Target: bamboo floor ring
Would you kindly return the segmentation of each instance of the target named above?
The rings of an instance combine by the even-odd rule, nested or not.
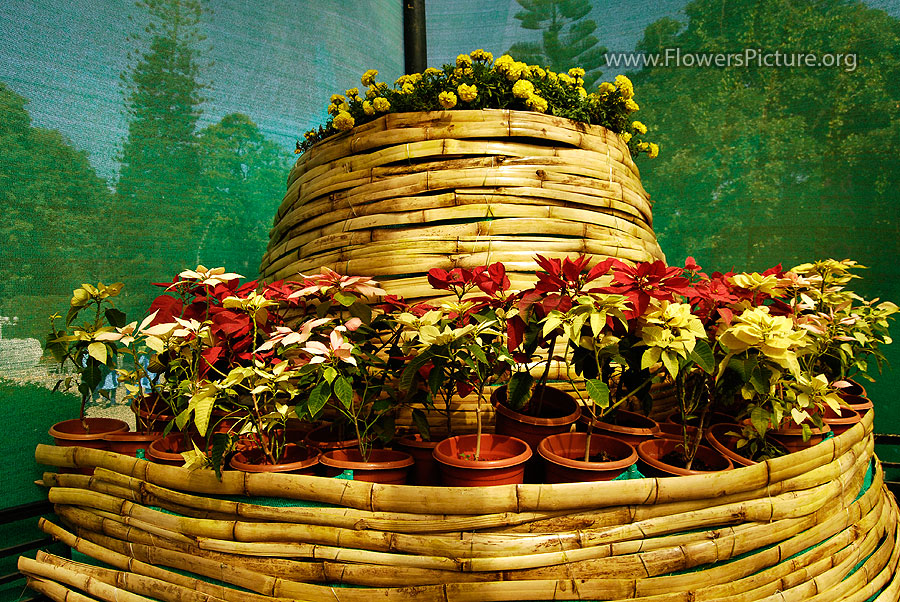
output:
[[[368,601],[374,598],[402,601],[563,600],[639,600],[649,602],[700,600],[764,601],[900,600],[898,507],[883,485],[883,473],[874,452],[871,412],[847,432],[801,452],[723,473],[663,479],[477,488],[433,488],[375,484],[295,475],[264,475],[224,472],[220,483],[210,471],[164,466],[100,450],[38,446],[35,457],[40,464],[70,468],[95,468],[94,475],[45,473],[44,482],[64,528],[41,518],[42,530],[110,568],[98,567],[40,553],[36,559],[20,558],[20,570],[28,576],[30,586],[56,600],[247,602],[298,600]],[[275,506],[222,499],[222,495],[286,498],[328,504],[324,507]]]
[[[537,267],[533,258],[536,253],[551,257],[563,257],[582,253],[631,261],[664,259],[653,230],[651,204],[625,142],[608,129],[532,112],[500,110],[391,114],[320,142],[301,156],[290,173],[286,193],[278,210],[260,270],[265,280],[292,279],[325,266],[344,274],[370,276],[379,280],[387,291],[414,300],[433,296],[432,288],[421,286],[430,268],[472,267],[503,260],[512,279],[524,288]]]

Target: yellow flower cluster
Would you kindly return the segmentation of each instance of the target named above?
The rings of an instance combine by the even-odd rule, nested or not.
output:
[[[378,71],[374,69],[370,69],[365,72],[361,78],[362,85],[366,86],[370,86],[374,85],[375,81]]]
[[[467,108],[525,109],[607,127],[618,133],[633,153],[645,153],[652,158],[658,155],[659,146],[642,138],[649,129],[641,122],[629,117],[640,108],[634,98],[634,84],[624,75],[617,75],[613,82],[603,82],[591,92],[585,88],[586,69],[576,66],[561,73],[515,60],[511,55],[503,55],[495,60],[490,52],[479,49],[456,57],[454,64],[444,65],[442,69],[428,68],[421,73],[405,74],[396,79],[393,86],[377,80],[378,70],[372,69],[365,71],[360,79],[365,91],[362,98],[358,87],[348,88],[345,93],[331,95],[327,111],[332,117],[325,127],[308,133],[299,147],[303,151],[327,136],[367,122],[381,114],[393,111],[443,110]]]
[[[445,91],[440,93],[439,92],[438,100],[440,105],[445,109],[450,109],[457,105],[457,96],[453,92]]]
[[[462,84],[458,86],[457,91],[460,99],[465,102],[471,102],[475,100],[477,96],[477,87],[474,85],[470,85]]]

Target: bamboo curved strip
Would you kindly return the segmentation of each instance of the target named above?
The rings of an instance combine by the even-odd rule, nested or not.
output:
[[[883,486],[883,473],[873,453],[872,411],[859,425],[810,449],[750,467],[705,476],[592,483],[433,489],[287,475],[248,475],[226,471],[220,483],[211,472],[163,466],[98,450],[39,446],[35,454],[39,463],[72,468],[96,468],[93,476],[47,473],[43,478],[64,528],[42,519],[42,530],[113,569],[90,566],[42,553],[34,560],[19,560],[35,589],[55,599],[202,601],[257,602],[292,599],[360,602],[378,598],[400,601],[447,601],[519,600],[764,601],[900,600],[896,571],[900,557],[897,504]],[[272,506],[221,499],[222,494],[273,496],[333,504],[322,508]],[[867,472],[875,475],[864,490]],[[217,586],[202,579],[215,579],[225,583]]]
[[[321,142],[302,155],[290,173],[287,191],[278,210],[260,270],[265,280],[290,279],[325,266],[342,273],[368,275],[380,280],[388,292],[415,299],[433,296],[433,291],[417,286],[430,267],[470,267],[503,260],[512,276],[525,276],[535,271],[534,253],[558,257],[579,253],[635,261],[664,259],[652,228],[651,204],[625,142],[607,129],[536,113],[500,110],[391,114]]]

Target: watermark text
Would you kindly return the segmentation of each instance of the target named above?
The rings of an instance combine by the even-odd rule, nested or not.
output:
[[[677,47],[670,47],[658,53],[628,52],[607,52],[606,57],[606,66],[610,68],[641,69],[646,67],[677,68],[729,68],[840,68],[847,72],[854,72],[858,66],[857,53],[825,53],[768,51],[758,48],[747,48],[737,52],[689,52]]]

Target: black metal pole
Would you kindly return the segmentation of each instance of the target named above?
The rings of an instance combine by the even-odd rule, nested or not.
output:
[[[404,0],[404,40],[405,70],[407,74],[423,72],[427,66],[426,28],[425,17],[425,0]]]

